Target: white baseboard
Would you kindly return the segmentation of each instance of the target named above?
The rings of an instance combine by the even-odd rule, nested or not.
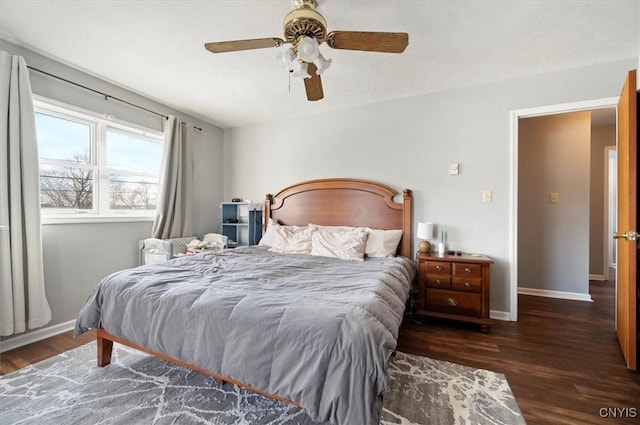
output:
[[[508,311],[504,311],[490,310],[490,318],[492,319],[506,321],[510,321],[510,314]]]
[[[39,329],[12,337],[8,337],[0,342],[0,353],[2,353],[19,347],[33,343],[44,339],[73,329],[75,325],[76,320],[70,320],[70,321]]]
[[[533,288],[528,288],[518,287],[518,294],[527,295],[555,298],[590,302],[594,302],[589,294],[549,290],[545,290]]]
[[[589,276],[589,280],[600,281],[604,281],[609,280],[603,275],[590,274]]]

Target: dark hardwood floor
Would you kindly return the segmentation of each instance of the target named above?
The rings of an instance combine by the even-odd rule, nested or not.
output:
[[[407,315],[401,329],[398,348],[401,351],[502,373],[506,376],[528,424],[640,424],[640,374],[627,370],[614,332],[614,297],[613,282],[590,282],[593,303],[528,296],[519,296],[519,322],[494,321],[488,333],[483,333],[473,326],[450,322],[431,320],[419,323]],[[76,339],[68,332],[0,355],[0,374],[6,374],[93,340],[96,334],[88,332]]]
[[[505,375],[528,424],[640,424],[640,374],[627,370],[614,329],[614,282],[591,282],[589,287],[594,303],[519,295],[519,322],[494,321],[488,333],[479,332],[477,327],[429,320],[423,324],[406,317],[400,332],[398,350],[405,352],[498,372]],[[620,408],[614,414],[609,408]]]

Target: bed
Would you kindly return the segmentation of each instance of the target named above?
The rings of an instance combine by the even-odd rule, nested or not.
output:
[[[286,231],[301,230],[313,235],[313,254],[275,251],[277,242],[216,252],[208,252],[117,272],[102,280],[79,313],[75,329],[76,335],[92,328],[97,329],[98,367],[109,365],[114,342],[126,345],[230,383],[303,408],[314,421],[330,421],[334,425],[378,424],[381,412],[383,392],[388,386],[387,363],[395,348],[406,301],[416,270],[411,258],[411,190],[404,189],[400,203],[393,200],[398,193],[388,186],[371,181],[352,179],[319,179],[293,185],[265,198],[265,240],[270,226],[277,236]],[[381,257],[376,254],[354,261],[318,254],[315,246],[322,247],[323,237],[361,236],[364,230],[367,244],[377,235],[392,233],[400,237],[395,255]]]

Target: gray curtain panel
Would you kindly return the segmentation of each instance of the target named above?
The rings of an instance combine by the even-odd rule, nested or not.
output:
[[[23,58],[0,51],[0,336],[6,336],[43,326],[51,320],[51,312],[45,295],[41,227],[38,150],[32,94],[27,66]]]
[[[189,123],[183,123],[174,116],[170,116],[165,122],[164,133],[164,148],[160,176],[160,185],[157,205],[152,230],[152,237],[162,239],[191,236],[192,232],[193,169],[193,125]]]

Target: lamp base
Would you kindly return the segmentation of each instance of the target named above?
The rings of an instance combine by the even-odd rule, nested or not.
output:
[[[424,240],[420,242],[419,247],[419,251],[422,253],[429,253],[431,249],[431,243],[426,240]]]

